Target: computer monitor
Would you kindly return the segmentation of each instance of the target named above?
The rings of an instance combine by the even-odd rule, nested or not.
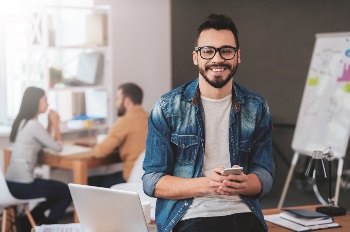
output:
[[[79,55],[79,62],[76,76],[74,80],[82,83],[83,84],[93,85],[100,82],[102,78],[103,74],[103,54],[99,52],[84,52]]]
[[[99,118],[107,118],[108,116],[108,94],[106,89],[87,89],[85,92],[85,104],[86,114],[88,117]]]

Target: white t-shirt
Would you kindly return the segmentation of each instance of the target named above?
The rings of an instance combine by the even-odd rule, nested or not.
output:
[[[205,126],[205,151],[202,172],[203,176],[209,176],[211,171],[215,168],[223,166],[226,167],[231,167],[229,147],[229,129],[230,117],[232,102],[232,94],[229,95],[221,99],[210,99],[201,95],[201,99],[204,110]],[[209,217],[224,216],[238,213],[251,212],[249,209],[239,196],[209,195],[210,196],[196,197],[194,198],[193,202],[181,220],[202,217]]]

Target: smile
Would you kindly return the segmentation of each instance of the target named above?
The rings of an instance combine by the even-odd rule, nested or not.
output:
[[[222,72],[226,69],[224,68],[212,68],[211,70],[215,72]]]

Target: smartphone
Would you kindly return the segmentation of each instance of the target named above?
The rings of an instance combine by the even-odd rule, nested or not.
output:
[[[232,168],[225,168],[223,172],[222,173],[223,176],[227,176],[231,174],[237,175],[241,173],[243,171],[243,167],[234,167]]]

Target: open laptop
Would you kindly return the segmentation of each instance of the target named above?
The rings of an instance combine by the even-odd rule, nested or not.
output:
[[[74,184],[70,183],[69,187],[77,214],[82,228],[84,232],[148,232],[149,230],[147,226],[139,196],[136,192],[132,192],[91,186]],[[156,231],[154,224],[153,226],[150,226],[150,231]]]

